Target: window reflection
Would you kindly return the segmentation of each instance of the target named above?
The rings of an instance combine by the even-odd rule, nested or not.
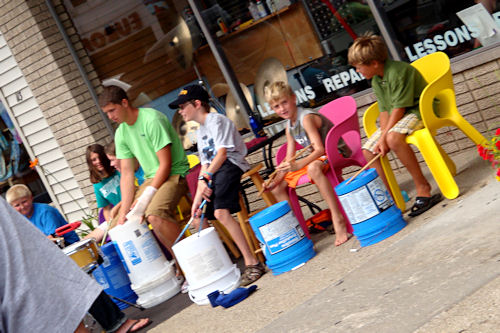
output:
[[[383,7],[397,36],[397,42],[401,49],[401,57],[409,61],[413,61],[428,54],[438,51],[442,51],[453,57],[470,51],[480,46],[474,31],[470,31],[458,17],[456,13],[477,3],[482,3],[488,12],[492,13],[495,20],[500,27],[500,16],[498,10],[500,6],[500,1],[494,0],[462,0],[414,1],[401,0],[397,1],[383,1]]]
[[[264,101],[265,87],[277,78],[287,80],[296,93],[299,104],[312,107],[320,106],[340,96],[353,94],[369,87],[369,83],[347,63],[347,50],[356,36],[368,31],[380,33],[366,0],[304,0],[300,1],[282,0],[205,0],[200,2],[203,19],[211,32],[217,39],[240,83],[249,88],[249,94],[255,113],[266,121],[276,117]],[[136,106],[145,105],[153,106],[172,118],[175,111],[168,108],[167,104],[183,86],[202,79],[210,89],[227,83],[186,0],[125,0],[118,2],[99,0],[63,0],[101,81],[105,84],[118,84],[125,88]],[[411,61],[435,51],[444,51],[451,57],[467,52],[479,46],[474,35],[457,16],[456,12],[480,2],[492,13],[496,21],[500,21],[500,0],[376,0],[388,16],[387,24],[392,26],[402,58]],[[215,105],[223,113],[227,92],[213,92],[213,96],[219,98],[221,105]]]

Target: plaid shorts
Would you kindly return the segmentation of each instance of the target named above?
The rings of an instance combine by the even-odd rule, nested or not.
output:
[[[407,114],[392,127],[388,132],[394,132],[407,135],[411,134],[415,131],[423,128],[424,126],[422,121],[413,113]],[[381,135],[381,131],[379,127],[372,136],[368,140],[363,146],[362,148],[368,150],[372,152],[379,139]]]

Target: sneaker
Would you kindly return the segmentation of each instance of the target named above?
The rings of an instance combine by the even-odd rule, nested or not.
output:
[[[241,279],[240,286],[246,286],[251,284],[258,280],[264,273],[265,275],[266,270],[265,266],[261,263],[256,264],[258,265],[250,265],[246,266],[243,272]]]

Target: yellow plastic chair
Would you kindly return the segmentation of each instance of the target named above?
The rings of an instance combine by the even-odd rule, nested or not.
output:
[[[414,145],[419,149],[435,180],[443,195],[449,199],[455,199],[459,194],[459,189],[453,177],[456,173],[456,167],[454,163],[444,151],[435,138],[438,129],[445,126],[453,126],[458,128],[476,144],[480,144],[486,140],[473,126],[462,117],[457,108],[454,88],[449,58],[444,52],[436,52],[415,61],[411,65],[418,69],[428,83],[420,96],[419,105],[424,128],[416,131],[407,137],[406,142]],[[437,107],[438,116],[434,113],[433,104],[435,99],[439,100]]]
[[[423,129],[416,131],[411,135],[407,137],[407,142],[417,146],[444,196],[449,199],[455,199],[459,194],[459,189],[453,177],[456,173],[456,168],[453,162],[434,138],[439,128],[446,126],[453,126],[459,129],[477,145],[483,143],[486,139],[468,122],[462,117],[457,108],[449,58],[444,52],[436,52],[415,61],[411,65],[418,69],[428,83],[420,97],[420,111],[424,125]],[[433,102],[435,98],[439,100],[437,117],[433,110]]]
[[[197,155],[191,154],[189,155],[187,155],[188,163],[189,163],[189,167],[190,169],[194,167],[195,166],[200,163],[199,157]]]
[[[389,187],[394,199],[396,205],[403,213],[406,208],[405,202],[389,161],[387,155],[380,158],[380,161],[384,171]],[[365,112],[363,118],[363,126],[368,137],[372,136],[377,129],[376,123],[379,116],[379,112],[378,103],[376,102],[369,107]]]

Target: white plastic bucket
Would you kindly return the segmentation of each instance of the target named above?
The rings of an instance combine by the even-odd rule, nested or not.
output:
[[[210,227],[201,231],[199,235],[195,234],[181,241],[173,246],[173,250],[177,260],[184,273],[189,286],[189,296],[193,302],[199,305],[207,305],[209,302],[207,295],[217,290],[228,293],[235,289],[239,286],[240,278],[240,270],[232,262],[214,228]]]
[[[181,282],[176,278],[175,273],[174,261],[170,262],[166,261],[164,270],[157,274],[154,279],[141,285],[131,285],[131,287],[138,296],[137,303],[145,308],[149,308],[159,304],[169,299],[181,291]]]
[[[137,304],[141,305],[146,308],[156,305],[172,297],[179,292],[181,288],[179,282],[175,276],[175,269],[173,263],[167,261],[151,231],[144,222],[143,225],[136,220],[128,220],[125,224],[117,226],[109,231],[109,235],[115,243],[122,261],[131,281],[131,287],[138,296]]]

